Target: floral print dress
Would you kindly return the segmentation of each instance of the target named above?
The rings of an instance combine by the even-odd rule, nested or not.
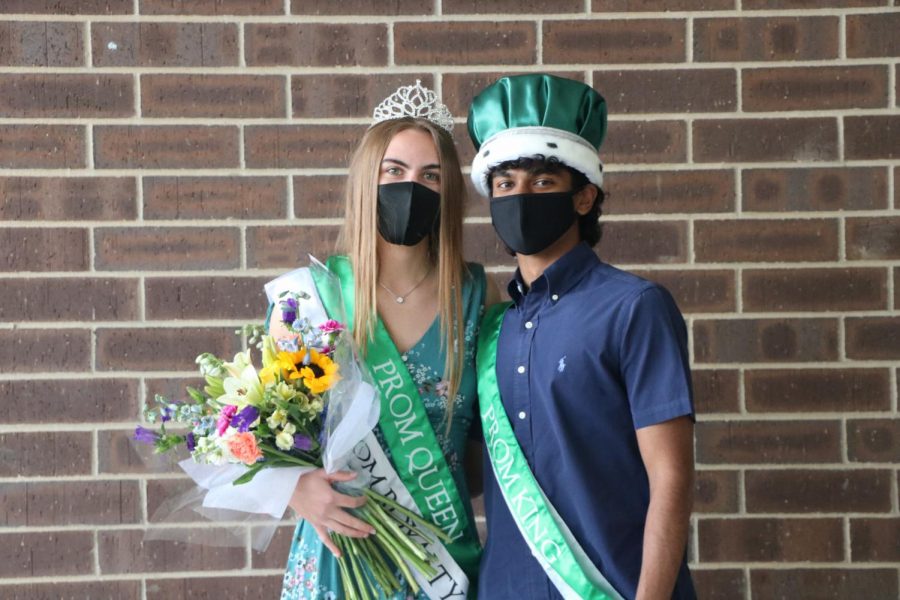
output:
[[[482,265],[468,263],[469,275],[463,287],[463,299],[465,326],[464,365],[460,388],[455,398],[451,427],[448,435],[444,417],[446,412],[448,388],[447,381],[443,379],[445,356],[438,318],[434,321],[428,330],[416,344],[401,356],[418,390],[430,421],[468,513],[472,536],[476,535],[469,494],[462,470],[462,463],[471,424],[475,418],[476,377],[474,360],[478,325],[483,308],[485,295],[485,274]],[[296,527],[283,580],[281,600],[339,600],[343,598],[339,568],[336,559],[321,542],[312,526],[301,520]],[[415,596],[402,592],[388,599],[379,593],[379,600],[406,600]],[[375,433],[390,458],[390,452],[385,446],[380,430],[376,427]],[[474,589],[476,574],[469,573],[470,580]],[[420,594],[416,600],[427,600],[426,595]]]

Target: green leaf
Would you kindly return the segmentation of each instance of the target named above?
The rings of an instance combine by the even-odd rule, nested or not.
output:
[[[251,481],[259,471],[263,468],[265,463],[256,463],[245,473],[240,477],[234,480],[233,485],[239,485],[247,483]]]

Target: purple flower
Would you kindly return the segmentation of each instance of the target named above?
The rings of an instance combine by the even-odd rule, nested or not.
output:
[[[301,433],[296,433],[298,434],[294,434],[294,448],[305,451],[311,450],[313,444],[311,438]]]
[[[175,410],[172,405],[163,407],[163,408],[160,412],[162,422],[168,422],[174,416]]]
[[[193,432],[187,434],[185,441],[186,441],[187,448],[189,452],[193,452],[196,446],[196,441]]]
[[[246,432],[254,421],[255,422],[259,416],[259,411],[255,407],[248,405],[235,415],[231,420],[231,426],[239,432]]]
[[[159,438],[159,434],[152,430],[139,426],[137,426],[134,433],[133,439],[141,443],[150,444],[155,444]]]
[[[282,316],[282,322],[286,324],[292,323],[296,320],[298,304],[295,298],[287,298],[281,302]]]

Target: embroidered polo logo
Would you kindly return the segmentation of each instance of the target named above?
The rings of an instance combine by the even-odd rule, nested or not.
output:
[[[565,370],[566,366],[566,362],[567,355],[564,355],[558,362],[557,371],[562,374]]]

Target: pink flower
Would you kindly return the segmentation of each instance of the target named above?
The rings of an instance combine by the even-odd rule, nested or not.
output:
[[[236,434],[228,440],[228,447],[232,454],[239,460],[247,465],[252,465],[258,461],[263,455],[257,445],[255,437],[251,432],[241,432]]]
[[[344,326],[339,322],[335,320],[328,320],[323,324],[319,325],[319,329],[324,333],[329,333],[336,332],[344,330]]]
[[[237,413],[237,406],[231,405],[225,405],[220,412],[217,422],[216,427],[218,435],[222,436],[230,425],[232,418]]]

